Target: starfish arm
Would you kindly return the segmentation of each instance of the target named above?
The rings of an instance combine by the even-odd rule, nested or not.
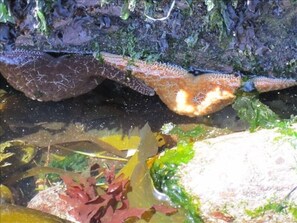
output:
[[[57,101],[68,98],[77,96],[86,93],[94,88],[103,81],[103,78],[89,75],[87,70],[87,75],[83,76],[81,73],[85,68],[85,63],[75,63],[78,61],[73,61],[73,58],[70,59],[65,56],[59,57],[53,57],[46,53],[35,51],[13,50],[15,51],[3,52],[0,55],[0,69],[1,73],[14,88],[21,91],[30,98],[41,101]]]
[[[77,96],[88,92],[93,89],[106,78],[108,78],[123,84],[143,94],[150,95],[154,95],[154,90],[147,86],[140,80],[134,77],[128,77],[126,73],[106,64],[100,64],[92,55],[74,54],[67,54],[62,56],[54,57],[46,53],[37,51],[15,50],[14,51],[0,52],[0,70],[2,74],[14,88],[23,92],[32,99],[43,101],[57,101],[68,98]]]
[[[261,93],[266,92],[272,91],[285,89],[291,87],[297,86],[297,80],[289,78],[275,78],[265,77],[259,76],[261,77],[256,77],[252,79],[251,80],[251,81],[255,87],[256,90]]]

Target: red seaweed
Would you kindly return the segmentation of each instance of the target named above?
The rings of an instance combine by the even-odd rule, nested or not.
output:
[[[127,195],[132,189],[130,186],[130,180],[128,179],[122,174],[115,178],[114,169],[104,171],[106,180],[108,187],[103,194],[99,194],[96,190],[96,179],[92,177],[85,178],[81,177],[75,181],[68,176],[62,176],[62,178],[66,187],[65,195],[60,194],[60,197],[74,208],[69,212],[77,221],[85,223],[121,223],[128,219],[142,219],[149,220],[156,211],[169,215],[176,213],[177,209],[163,205],[155,205],[150,208],[140,208],[130,207]]]

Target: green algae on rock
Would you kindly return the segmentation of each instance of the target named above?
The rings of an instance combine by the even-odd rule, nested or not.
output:
[[[199,214],[199,200],[192,197],[190,195],[179,183],[179,177],[176,173],[179,166],[188,162],[193,158],[194,154],[193,148],[191,143],[184,142],[177,145],[177,147],[167,151],[163,154],[160,155],[158,159],[156,159],[151,168],[150,173],[155,186],[158,191],[167,195],[170,199],[173,204],[183,208],[187,216],[187,220],[184,222],[192,223],[196,223],[203,222]]]

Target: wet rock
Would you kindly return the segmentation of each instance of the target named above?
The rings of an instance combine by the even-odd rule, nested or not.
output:
[[[92,40],[96,35],[94,32],[92,36],[90,32],[90,31],[83,27],[85,27],[90,22],[94,22],[89,18],[83,18],[85,19],[74,20],[69,24],[62,28],[65,29],[60,31],[60,32],[62,36],[61,37],[62,42],[61,45],[65,44],[68,45],[81,45]]]
[[[295,136],[289,137],[281,134],[275,130],[261,130],[254,133],[246,132],[236,133],[202,141],[195,143],[195,157],[187,164],[180,168],[181,183],[192,196],[198,197],[201,203],[200,209],[205,222],[225,222],[221,219],[228,216],[235,222],[295,222],[291,215],[285,212],[281,212],[277,213],[270,210],[264,211],[258,217],[252,218],[247,215],[247,210],[253,211],[270,203],[277,204],[296,204],[297,200],[296,184],[297,180],[296,168],[297,148],[297,140]],[[293,128],[297,131],[297,124]]]
[[[65,190],[62,185],[56,185],[58,186],[51,187],[45,190],[40,192],[28,203],[28,207],[37,210],[54,215],[72,222],[77,222],[73,216],[72,216],[68,213],[73,207],[69,205],[66,201],[60,198],[59,194],[63,194]]]

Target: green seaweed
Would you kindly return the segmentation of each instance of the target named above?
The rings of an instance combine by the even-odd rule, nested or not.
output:
[[[80,172],[84,170],[88,167],[88,161],[87,156],[80,154],[75,153],[75,154],[70,155],[61,160],[57,159],[52,160],[49,165],[49,167],[57,168],[62,169],[67,171],[71,171]],[[49,180],[54,181],[58,181],[60,178],[58,174],[48,174],[47,177]]]
[[[277,126],[278,130],[282,135],[291,137],[297,139],[297,131],[293,128],[292,127],[293,124],[297,122],[297,116],[292,117],[288,120],[283,120],[279,122],[276,123],[276,128]]]
[[[123,5],[121,9],[121,19],[126,20],[128,19],[130,15],[130,11],[128,5],[129,7],[129,2],[130,1],[126,0]]]
[[[39,27],[40,31],[46,34],[48,33],[48,30],[46,20],[44,14],[41,10],[37,10],[37,15],[39,22]]]
[[[38,28],[40,32],[46,35],[50,34],[49,33],[49,30],[47,25],[44,7],[45,6],[45,2],[42,0],[38,0],[37,2],[36,0],[35,12],[35,16],[38,22]]]
[[[131,62],[132,64],[134,60],[140,59],[144,60],[147,62],[153,62],[157,61],[160,57],[160,53],[153,53],[151,52],[147,49],[142,46],[138,41],[137,37],[133,33],[135,29],[134,27],[129,26],[127,31],[122,30],[116,38],[120,38],[122,40],[121,43],[122,48],[121,46],[122,55],[130,56],[131,58]]]
[[[219,40],[221,41],[225,39],[227,39],[226,38],[230,32],[230,25],[232,21],[226,9],[227,8],[226,3],[226,1],[216,0],[204,0],[208,12],[206,16],[206,22],[205,24],[207,28],[208,29],[212,31],[218,30],[219,32]]]
[[[285,201],[276,202],[268,201],[268,203],[253,210],[245,210],[245,212],[248,216],[252,218],[256,218],[262,216],[267,212],[271,212],[281,214],[291,214],[295,221],[296,219],[297,221],[297,206],[293,203],[289,203],[289,202],[285,200]]]
[[[297,221],[297,205],[293,204],[291,204],[288,208],[288,212],[291,214],[295,221]]]
[[[279,122],[280,119],[277,114],[273,112],[270,108],[262,103],[256,96],[250,95],[243,95],[238,97],[232,106],[236,111],[238,116],[243,120],[249,123],[250,127],[250,131],[252,132],[258,129],[259,128],[272,128],[276,127],[276,123]]]
[[[14,18],[11,14],[10,9],[9,11],[9,7],[7,7],[7,2],[5,0],[1,0],[0,3],[0,23],[4,23],[9,22],[14,23]]]
[[[236,111],[238,116],[243,120],[249,123],[251,132],[255,131],[260,128],[266,128],[270,129],[273,128],[277,128],[279,133],[280,133],[284,136],[288,136],[294,139],[297,139],[297,132],[292,126],[297,120],[297,116],[293,116],[289,119],[285,119],[281,120],[276,113],[273,112],[269,107],[265,105],[256,98],[256,96],[246,95],[242,95],[237,98],[235,102],[232,106]]]
[[[128,32],[124,32],[124,30],[121,34],[122,44],[122,55],[128,55],[133,59],[131,60],[140,59],[143,55],[143,50],[138,50],[138,42],[136,37],[133,33],[132,27]]]
[[[194,157],[193,143],[179,142],[176,149],[167,150],[164,155],[160,156],[154,163],[150,171],[156,189],[166,194],[175,205],[183,207],[187,215],[187,219],[186,222],[192,223],[196,223],[203,222],[199,214],[199,204],[198,200],[190,196],[185,190],[179,183],[179,177],[176,173],[179,166],[188,162]]]
[[[272,202],[268,202],[268,203],[253,210],[245,210],[246,213],[249,217],[254,218],[264,215],[266,212],[270,211],[276,213],[284,213],[286,208],[286,205],[283,203]]]
[[[185,142],[191,142],[193,138],[197,138],[202,136],[206,136],[204,135],[207,134],[207,132],[205,128],[203,126],[199,125],[194,128],[190,130],[186,131],[177,126],[172,123],[167,123],[162,126],[161,130],[163,134],[177,135],[179,140]]]

